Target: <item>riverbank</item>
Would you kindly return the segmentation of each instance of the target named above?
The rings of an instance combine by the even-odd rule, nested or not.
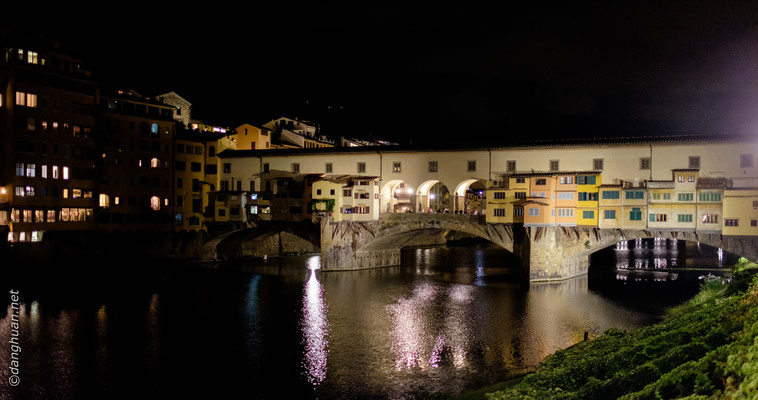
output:
[[[716,279],[705,283],[699,293],[687,303],[672,310],[665,320],[652,326],[628,331],[610,330],[594,340],[580,343],[569,349],[559,351],[546,358],[535,372],[527,375],[517,382],[485,395],[486,399],[639,399],[692,397],[697,399],[716,398],[754,398],[758,392],[758,311],[758,281],[755,277],[758,265],[743,259],[734,267],[734,279],[729,283]],[[483,398],[473,396],[464,398]]]

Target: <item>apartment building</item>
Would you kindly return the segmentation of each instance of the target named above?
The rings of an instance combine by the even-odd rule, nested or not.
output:
[[[17,242],[40,241],[45,231],[58,230],[90,230],[95,228],[94,213],[96,205],[95,187],[96,175],[94,167],[97,155],[94,146],[96,108],[99,94],[90,72],[76,55],[64,49],[44,43],[3,35],[0,39],[0,127],[3,133],[0,137],[0,233],[6,234],[8,241]]]

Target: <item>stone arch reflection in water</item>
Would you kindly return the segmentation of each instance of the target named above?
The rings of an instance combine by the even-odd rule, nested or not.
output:
[[[322,284],[317,279],[316,272],[320,267],[320,256],[313,256],[308,260],[307,265],[310,275],[304,286],[301,326],[305,354],[303,362],[304,372],[309,383],[315,386],[321,384],[326,377],[329,339],[328,338],[329,325],[327,317],[327,311]]]

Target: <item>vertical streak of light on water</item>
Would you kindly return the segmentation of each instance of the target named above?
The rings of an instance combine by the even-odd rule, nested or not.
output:
[[[326,313],[326,306],[323,294],[323,287],[316,277],[316,270],[320,267],[317,255],[308,260],[308,267],[310,271],[310,276],[304,288],[301,328],[303,333],[303,340],[305,348],[304,361],[305,374],[308,382],[315,386],[319,385],[326,378],[328,347],[328,334],[329,326]]]

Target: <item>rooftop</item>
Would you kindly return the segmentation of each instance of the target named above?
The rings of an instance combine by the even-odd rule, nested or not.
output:
[[[402,152],[464,151],[556,147],[564,147],[581,146],[586,147],[609,146],[623,146],[645,144],[663,144],[712,143],[756,142],[755,138],[746,136],[730,135],[673,135],[675,136],[599,138],[574,139],[534,140],[517,140],[495,146],[435,145],[415,146],[382,146],[360,147],[337,147],[321,148],[254,150],[228,150],[221,153],[219,157],[276,156],[318,154],[333,154],[338,153],[349,154],[353,153]]]

